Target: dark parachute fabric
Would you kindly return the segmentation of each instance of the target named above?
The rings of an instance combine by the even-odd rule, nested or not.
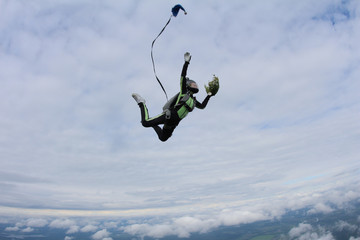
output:
[[[172,13],[175,18],[177,16],[180,9],[184,11],[185,14],[187,14],[187,13],[183,7],[179,4],[175,5],[172,9]]]

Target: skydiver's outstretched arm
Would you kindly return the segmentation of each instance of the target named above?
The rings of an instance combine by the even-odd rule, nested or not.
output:
[[[182,69],[180,83],[181,88],[181,92],[182,94],[187,92],[186,85],[186,78],[188,66],[190,62],[191,58],[191,57],[190,53],[186,52],[184,55],[184,59],[185,61]]]
[[[196,100],[196,108],[203,109],[206,107],[209,100],[212,95],[211,94],[211,93],[207,95],[205,99],[204,99],[202,103],[201,103]]]
[[[187,69],[190,62],[185,61],[182,69],[181,76],[182,78],[186,78],[187,73]]]

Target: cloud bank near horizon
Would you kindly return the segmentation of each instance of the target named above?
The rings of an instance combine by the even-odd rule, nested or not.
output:
[[[246,229],[246,224],[250,224],[259,221],[272,221],[281,220],[285,212],[273,212],[271,217],[269,213],[259,213],[247,211],[224,211],[215,217],[207,218],[203,215],[193,216],[184,216],[167,220],[147,218],[135,218],[131,219],[115,218],[111,219],[107,218],[88,218],[59,218],[53,217],[31,218],[20,220],[16,218],[1,219],[0,223],[11,225],[5,228],[4,233],[13,234],[12,236],[17,236],[17,234],[26,234],[29,236],[43,228],[56,229],[64,230],[65,239],[76,239],[76,234],[83,233],[88,234],[93,239],[112,239],[120,232],[141,239],[147,237],[157,239],[171,236],[175,236],[179,238],[187,238],[191,237],[195,234],[208,234],[222,227],[233,227],[242,226]],[[308,206],[306,215],[310,222],[304,221],[285,232],[281,236],[283,240],[318,239],[325,239],[330,240],[339,239],[335,236],[344,235],[349,235],[349,239],[356,240],[360,229],[360,215],[357,219],[348,218],[349,222],[343,220],[344,214],[340,215],[340,219],[331,221],[326,220],[326,215],[332,214],[328,211],[320,212],[322,211],[313,212],[314,206]],[[343,201],[342,205],[330,204],[334,211],[341,211],[345,212],[359,205],[359,200],[344,203]],[[312,216],[322,217],[321,221],[312,221]],[[294,209],[292,212],[299,210],[303,211],[304,209]]]

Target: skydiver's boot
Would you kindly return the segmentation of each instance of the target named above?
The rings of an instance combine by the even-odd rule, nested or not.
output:
[[[138,94],[137,93],[133,93],[132,96],[135,100],[137,103],[138,104],[142,103],[145,104],[145,99],[143,98]]]

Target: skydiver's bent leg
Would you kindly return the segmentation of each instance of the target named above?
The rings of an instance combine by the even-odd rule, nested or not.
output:
[[[146,103],[139,103],[139,105],[141,112],[141,122],[144,127],[152,127],[155,131],[157,134],[159,139],[164,142],[170,138],[175,128],[177,127],[178,123],[177,119],[173,120],[174,119],[168,119],[167,120],[165,112],[155,117],[151,118],[149,118],[148,110],[145,104]],[[161,124],[165,124],[164,125],[162,129],[160,126],[157,126]]]
[[[158,136],[160,140],[164,142],[165,141],[170,138],[174,130],[180,121],[175,111],[169,114],[167,114],[163,113],[155,117],[151,118],[149,118],[148,110],[145,104],[145,99],[142,98],[139,94],[133,93],[132,96],[138,104],[140,108],[141,114],[141,122],[144,127],[151,127],[154,129]],[[159,127],[160,124],[164,124],[163,128]]]
[[[163,142],[167,141],[172,135],[173,132],[176,127],[177,126],[170,126],[164,125],[164,127],[162,128],[158,126],[155,126],[153,127],[157,134],[159,139]]]
[[[137,105],[139,105],[141,112],[141,122],[144,127],[154,127],[160,124],[164,124],[166,119],[166,117],[164,113],[152,118],[149,118],[149,115],[147,107],[146,107],[145,103],[140,103]]]

